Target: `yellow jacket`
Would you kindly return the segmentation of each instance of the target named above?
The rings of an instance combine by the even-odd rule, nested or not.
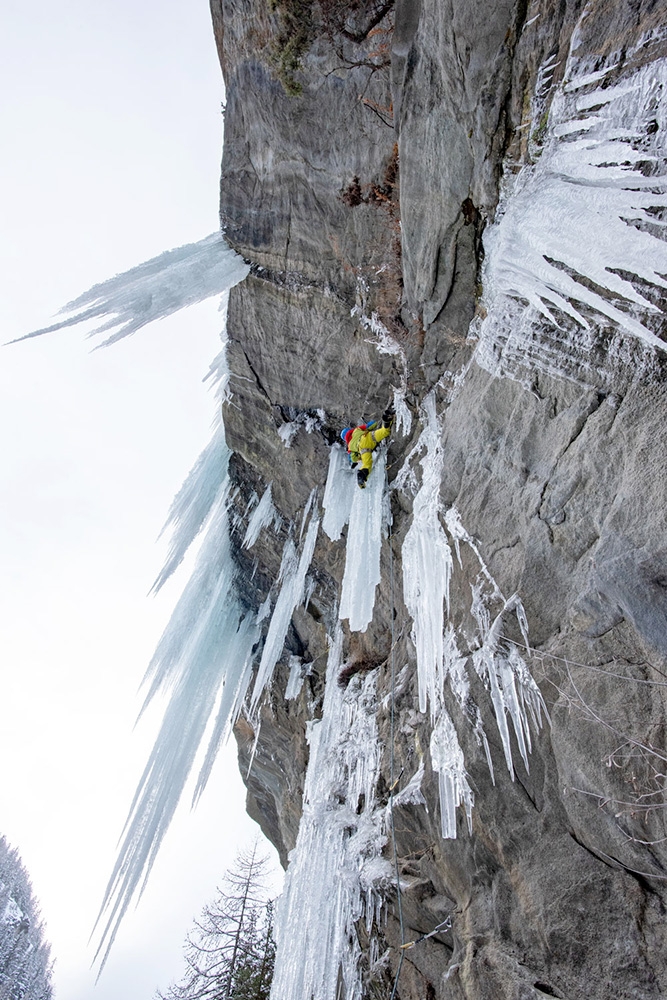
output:
[[[366,469],[370,472],[372,468],[372,452],[380,442],[389,436],[391,432],[391,427],[378,426],[372,430],[364,430],[359,427],[355,428],[348,445],[348,450],[352,463],[361,463],[361,468]]]

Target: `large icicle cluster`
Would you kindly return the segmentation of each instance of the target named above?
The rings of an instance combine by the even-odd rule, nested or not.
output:
[[[404,541],[402,552],[404,600],[413,620],[413,639],[416,651],[420,710],[426,713],[428,705],[434,724],[430,748],[432,764],[439,777],[442,835],[446,838],[456,838],[456,808],[463,803],[470,828],[473,797],[457,732],[444,702],[447,681],[465,720],[473,720],[473,735],[485,751],[493,778],[493,769],[479,709],[471,698],[466,670],[467,658],[461,655],[452,626],[445,627],[445,613],[449,607],[449,587],[453,564],[452,550],[440,518],[442,514],[459,563],[461,543],[470,547],[479,562],[479,574],[473,589],[472,613],[478,625],[477,645],[471,649],[473,666],[489,691],[510,775],[515,778],[507,718],[511,719],[524,764],[528,770],[527,753],[530,749],[530,721],[538,729],[545,706],[538,688],[516,646],[502,634],[503,618],[514,613],[528,647],[526,616],[517,594],[506,600],[485,565],[475,543],[462,525],[456,508],[442,511],[440,488],[443,460],[440,425],[436,413],[434,395],[428,396],[422,408],[423,432],[408,462],[421,451],[422,482],[414,498],[412,523]],[[397,481],[404,485],[411,478],[405,473]],[[500,608],[491,622],[490,608]]]
[[[197,798],[206,784],[218,748],[240,711],[250,679],[253,647],[260,635],[253,616],[243,613],[236,596],[234,563],[231,556],[228,511],[228,451],[224,437],[224,428],[220,418],[209,446],[204,450],[174,502],[168,519],[175,529],[167,562],[155,585],[159,588],[182,559],[189,545],[201,530],[205,532],[192,575],[180,598],[148,668],[146,681],[149,685],[144,707],[161,691],[171,693],[159,733],[131,805],[118,857],[106,891],[101,912],[107,915],[100,949],[105,948],[104,959],[113,943],[120,922],[134,893],[145,883],[188,778],[211,716],[216,718],[195,791]],[[214,371],[223,393],[226,383],[224,363],[218,358]]]
[[[62,309],[63,319],[47,327],[35,331],[20,339],[35,337],[88,321],[102,321],[88,336],[92,336],[113,331],[101,346],[108,345],[134,333],[149,324],[216,295],[221,295],[246,277],[250,270],[241,257],[228,246],[219,231],[197,242],[168,251],[125,272],[94,286]]]
[[[284,890],[278,902],[276,923],[277,953],[271,996],[275,1000],[338,1000],[342,978],[345,1000],[361,1000],[360,951],[355,924],[365,913],[369,932],[376,912],[379,888],[391,881],[391,867],[379,858],[385,841],[383,831],[383,810],[375,810],[375,789],[379,773],[381,752],[376,723],[375,675],[355,676],[344,692],[337,682],[342,660],[342,631],[339,627],[330,647],[322,719],[308,724],[310,756],[305,785],[302,816],[296,846],[291,855]]]
[[[123,833],[119,855],[108,884],[98,922],[105,918],[98,956],[101,952],[103,965],[132,896],[144,886],[184,788],[209,723],[214,722],[194,793],[197,798],[204,788],[218,748],[241,709],[252,674],[252,649],[260,635],[255,615],[244,614],[236,595],[227,506],[229,501],[228,452],[222,419],[218,416],[211,441],[203,451],[173,503],[166,526],[173,530],[166,562],[153,587],[158,590],[179,566],[191,544],[202,531],[204,535],[192,575],[175,609],[146,673],[148,688],[144,707],[161,691],[170,695],[160,730],[136,792]],[[175,249],[96,286],[61,310],[65,318],[28,336],[35,336],[87,321],[100,324],[88,335],[111,333],[105,344],[112,343],[159,319],[212,296],[224,293],[248,274],[248,267],[217,232],[198,243]],[[228,374],[224,348],[212,364],[209,376],[216,386],[218,403],[225,397]]]
[[[332,541],[338,541],[345,526],[349,522],[352,506],[355,496],[358,491],[355,474],[350,465],[345,449],[335,443],[330,449],[328,473],[324,496],[323,505],[325,511],[322,523],[323,530]]]
[[[661,59],[633,71],[613,85],[605,87],[605,78],[617,68],[612,59],[597,71],[576,59],[576,31],[563,83],[554,95],[546,127],[533,121],[533,135],[539,135],[540,146],[532,145],[537,161],[506,182],[496,223],[485,233],[484,304],[488,314],[479,326],[478,361],[492,372],[522,376],[530,365],[556,375],[569,375],[568,355],[572,355],[585,375],[596,327],[609,326],[639,339],[645,346],[664,350],[667,346],[650,329],[650,317],[660,312],[647,295],[648,286],[667,288],[667,247],[662,216],[667,205],[667,107],[664,97],[667,80],[667,60]]]
[[[291,536],[289,537],[284,548],[279,578],[282,584],[274,609],[265,642],[253,691],[250,707],[251,713],[255,709],[266,686],[270,681],[276,664],[282,652],[292,616],[296,608],[303,602],[305,590],[306,576],[311,563],[320,523],[319,517],[312,513],[305,540],[299,556]],[[308,510],[304,511],[302,529],[306,522]],[[309,508],[315,496],[311,495]]]

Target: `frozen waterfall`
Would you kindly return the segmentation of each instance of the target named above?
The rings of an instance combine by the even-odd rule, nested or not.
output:
[[[304,599],[306,576],[311,563],[320,523],[319,517],[312,513],[305,540],[299,556],[291,536],[287,539],[283,554],[279,577],[282,586],[276,602],[263,649],[251,700],[250,711],[254,711],[266,686],[270,681],[276,664],[282,652],[290,622],[295,609]],[[307,507],[303,514],[302,531],[315,495],[311,494]]]
[[[229,453],[222,418],[217,417],[212,436],[173,503],[167,525],[173,532],[166,563],[153,586],[158,590],[178,567],[195,538],[202,538],[193,571],[148,667],[145,706],[160,692],[169,696],[164,718],[134,798],[98,920],[102,933],[97,955],[104,964],[130,901],[144,886],[206,734],[210,733],[194,792],[195,802],[204,790],[220,746],[242,710],[256,712],[280,658],[295,609],[309,600],[308,576],[322,520],[316,486],[297,520],[287,527],[279,575],[258,613],[245,611],[238,600],[229,519]],[[402,551],[405,604],[413,620],[420,709],[432,715],[431,763],[439,778],[442,836],[456,837],[457,809],[463,805],[470,828],[473,798],[456,726],[469,725],[492,767],[481,712],[471,697],[469,663],[488,691],[510,774],[514,776],[509,736],[509,719],[527,768],[531,728],[540,726],[544,704],[518,648],[501,631],[508,615],[515,615],[527,643],[525,616],[517,595],[505,600],[454,509],[443,512],[440,499],[443,458],[440,423],[432,394],[421,407],[421,436],[392,487],[413,493],[413,516]],[[310,754],[300,829],[277,914],[278,950],[272,996],[285,1000],[335,1000],[341,975],[347,1000],[361,1000],[360,949],[354,924],[365,915],[369,935],[384,892],[395,883],[390,865],[382,856],[387,808],[375,806],[382,750],[377,733],[375,673],[354,676],[344,692],[337,682],[342,662],[343,631],[340,623],[330,647],[322,720],[308,723]],[[33,336],[87,320],[99,322],[93,333],[110,333],[109,344],[168,314],[227,288],[247,274],[247,266],[216,236],[170,252],[94,288],[68,306],[63,320]],[[347,524],[345,564],[338,618],[347,619],[351,631],[365,632],[373,618],[383,538],[390,516],[386,487],[386,444],[378,447],[366,490],[360,490],[342,447],[331,447],[322,525],[331,542],[338,542]],[[470,611],[479,628],[475,648],[463,654],[448,615],[450,581],[462,545],[469,546],[481,566]],[[250,550],[268,525],[280,526],[270,484],[250,498],[242,547]],[[210,367],[219,402],[226,398],[228,373],[224,349]],[[306,668],[299,657],[291,657],[286,699],[298,698]],[[411,420],[402,385],[394,392],[398,429],[408,432]],[[422,760],[401,801],[421,806]],[[378,349],[404,357],[377,329]],[[265,629],[265,637],[250,699],[255,655]],[[419,456],[421,476],[410,465]]]
[[[342,659],[342,632],[339,626],[329,652],[322,719],[308,724],[310,756],[304,791],[303,810],[295,849],[291,853],[283,893],[277,903],[276,922],[277,954],[271,993],[272,1000],[338,1000],[341,977],[346,1000],[361,1000],[360,949],[355,924],[364,915],[370,933],[380,897],[379,890],[392,883],[391,865],[379,857],[384,845],[383,822],[384,810],[375,810],[375,791],[379,773],[382,748],[377,737],[375,675],[355,676],[344,692],[337,683]]]
[[[97,924],[104,927],[97,952],[103,967],[121,921],[134,894],[143,888],[191,771],[210,719],[215,720],[195,791],[197,798],[204,788],[218,748],[241,709],[251,677],[253,647],[260,635],[254,615],[245,614],[237,601],[228,525],[228,452],[222,419],[217,417],[211,441],[203,451],[173,503],[166,526],[173,530],[166,562],[153,587],[159,589],[180,564],[193,541],[203,532],[203,538],[193,571],[148,668],[145,680],[148,686],[144,707],[159,691],[170,694],[162,723],[129,811],[116,864],[107,887]],[[172,250],[96,286],[62,309],[63,319],[28,336],[36,336],[84,322],[98,323],[89,335],[110,333],[104,344],[112,343],[159,319],[212,296],[223,293],[246,276],[248,267],[217,232],[195,244]],[[228,375],[224,347],[209,371],[219,404],[225,396]]]
[[[650,297],[649,288],[667,288],[667,244],[661,210],[667,208],[667,176],[664,165],[667,154],[667,108],[662,96],[667,85],[667,59],[658,60],[629,73],[619,82],[607,87],[604,77],[617,67],[611,63],[592,74],[588,65],[579,63],[574,52],[570,54],[563,84],[555,93],[546,124],[534,120],[543,106],[538,102],[531,128],[541,144],[535,148],[535,162],[505,182],[495,224],[487,229],[484,239],[486,254],[483,272],[485,319],[477,321],[480,340],[476,360],[492,372],[524,376],[531,365],[554,375],[569,375],[568,352],[585,378],[595,329],[610,325],[621,336],[630,334],[647,347],[664,351],[667,345],[651,331],[651,317],[661,313]],[[611,343],[609,351],[619,351],[619,346]]]
[[[479,574],[473,592],[471,612],[480,629],[471,649],[473,667],[488,689],[509,773],[515,779],[507,718],[511,719],[526,770],[530,745],[530,723],[537,729],[546,710],[542,697],[516,645],[502,635],[501,623],[509,614],[516,616],[525,644],[528,648],[527,624],[523,607],[516,594],[506,601],[481,557],[477,544],[465,529],[455,508],[443,511],[440,495],[443,460],[440,422],[436,413],[434,394],[429,395],[421,409],[422,433],[397,480],[406,489],[408,483],[414,483],[413,519],[402,548],[404,600],[413,620],[413,640],[416,652],[420,711],[426,712],[428,706],[434,726],[430,746],[432,766],[439,776],[442,837],[456,838],[456,809],[463,803],[469,829],[472,822],[473,796],[457,731],[445,703],[445,683],[451,691],[465,726],[472,724],[475,740],[484,750],[492,777],[493,767],[480,710],[472,698],[466,668],[468,657],[461,655],[452,624],[445,627],[445,612],[449,610],[449,590],[454,561],[445,526],[460,565],[462,543],[471,549],[479,564]],[[422,482],[418,488],[408,463],[421,453]],[[490,609],[497,609],[492,623]]]
[[[386,474],[386,449],[381,444],[374,453],[374,464],[365,489],[355,489],[350,511],[346,550],[346,562],[341,594],[339,617],[348,620],[351,631],[365,631],[372,620],[376,588],[381,579],[380,568]],[[346,485],[338,487],[347,494]]]

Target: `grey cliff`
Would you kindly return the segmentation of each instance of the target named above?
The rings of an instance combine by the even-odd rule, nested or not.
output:
[[[475,360],[474,319],[482,314],[484,232],[496,219],[503,178],[535,157],[535,131],[523,127],[532,100],[548,112],[550,95],[539,92],[540,66],[555,63],[550,94],[562,82],[575,28],[579,53],[595,66],[614,52],[622,55],[608,82],[667,53],[664,3],[652,0],[499,0],[399,0],[360,41],[335,32],[319,4],[311,4],[312,26],[294,76],[301,93],[288,94],[275,69],[281,3],[272,11],[266,0],[211,0],[215,33],[227,91],[220,212],[226,239],[253,265],[250,277],[230,292],[228,324],[232,397],[224,412],[240,525],[235,544],[242,600],[257,610],[277,576],[288,525],[326,480],[329,446],[348,422],[380,414],[399,383],[413,417],[431,391],[442,419],[442,506],[455,506],[503,595],[520,594],[527,613],[531,647],[529,663],[552,720],[535,735],[528,773],[520,761],[511,780],[492,720],[486,720],[496,783],[471,732],[457,725],[475,796],[471,835],[462,816],[456,841],[440,837],[437,777],[427,760],[422,790],[429,808],[397,807],[397,837],[408,936],[416,937],[451,916],[451,928],[407,951],[397,994],[403,1000],[531,1000],[546,996],[580,1000],[656,1000],[667,995],[665,775],[665,692],[667,688],[666,388],[663,356],[640,365],[641,350],[630,344],[622,360],[606,364],[600,345],[585,378],[573,369],[566,378],[536,367],[528,378],[493,374]],[[327,644],[344,567],[344,548],[319,533],[312,569],[316,585],[307,607],[296,610],[272,685],[262,705],[259,739],[248,781],[248,807],[286,862],[297,836],[307,758],[306,723],[321,703]],[[382,551],[382,581],[368,631],[345,634],[345,659],[377,673],[380,735],[388,746],[392,613],[398,666],[409,665],[408,680],[397,693],[396,767],[411,776],[432,728],[418,710],[411,620],[401,596],[401,545],[413,519],[410,492],[392,491],[393,530]],[[261,536],[251,553],[241,548],[248,498],[270,483],[283,525],[279,539]],[[390,896],[382,933],[389,964],[365,971],[368,997],[389,997],[400,944],[395,898]],[[465,553],[453,569],[450,616],[460,635],[472,634],[469,590],[479,569]],[[390,486],[420,437],[416,420],[409,437],[394,435],[389,453]],[[291,654],[311,665],[299,699],[283,699]],[[380,353],[360,317],[376,315],[403,353]],[[256,733],[245,719],[235,727],[242,773],[246,775]],[[345,22],[359,38],[376,4],[360,3]],[[289,449],[277,432],[288,422],[297,426]],[[482,706],[481,680],[471,671],[471,693]],[[509,640],[523,641],[515,620],[506,621]],[[661,316],[653,328],[663,338],[667,329]]]

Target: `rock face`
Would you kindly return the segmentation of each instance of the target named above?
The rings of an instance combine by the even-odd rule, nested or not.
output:
[[[251,277],[230,292],[228,323],[231,397],[225,415],[239,523],[246,526],[249,497],[269,484],[283,524],[278,537],[264,531],[251,551],[236,547],[243,602],[257,610],[278,576],[283,543],[314,490],[325,486],[330,446],[345,424],[380,414],[396,387],[415,419],[409,436],[394,434],[389,453],[389,486],[406,464],[415,481],[390,492],[394,527],[380,554],[382,578],[368,630],[344,635],[346,660],[377,670],[380,736],[390,746],[390,661],[407,670],[396,694],[395,763],[403,786],[424,758],[422,789],[429,810],[406,803],[394,811],[407,941],[450,919],[451,927],[406,951],[396,995],[405,999],[525,1000],[546,996],[580,1000],[656,1000],[667,995],[665,800],[665,694],[667,690],[666,355],[584,304],[584,328],[564,308],[545,314],[534,301],[514,300],[530,330],[530,350],[511,362],[507,336],[494,333],[486,238],[513,196],[512,179],[531,177],[558,138],[549,116],[558,94],[581,93],[580,115],[592,114],[647,66],[661,67],[667,55],[663,5],[655,0],[492,0],[396,0],[396,5],[301,3],[310,28],[291,79],[302,91],[291,97],[277,77],[281,23],[295,2],[212,0],[213,23],[228,92],[221,185],[221,222],[230,243],[254,265]],[[548,706],[551,722],[535,733],[527,772],[514,745],[515,777],[510,776],[481,676],[468,668],[471,697],[481,709],[496,780],[492,781],[484,751],[446,693],[475,798],[471,834],[460,815],[456,840],[441,839],[437,776],[429,760],[432,719],[419,711],[412,620],[402,600],[402,553],[422,472],[414,450],[424,426],[423,402],[433,392],[445,457],[440,492],[442,511],[455,507],[499,593],[520,595],[527,617],[531,650],[526,652],[516,619],[501,622],[506,639],[519,646]],[[276,845],[284,863],[296,842],[307,759],[306,722],[321,710],[328,634],[333,634],[346,551],[319,532],[311,572],[314,585],[308,604],[295,611],[274,680],[262,704],[259,737],[248,720],[236,725],[243,775],[248,774],[248,809]],[[664,202],[663,95],[657,68],[652,96],[639,116],[644,145],[626,137],[647,187],[653,222],[627,221],[659,241]],[[464,545],[451,580],[449,619],[467,664],[478,645],[470,594],[481,578],[480,560]],[[395,895],[390,892],[380,933],[389,958],[366,971],[367,996],[390,996],[400,941]],[[299,698],[284,701],[290,656],[300,656],[310,670]],[[638,281],[629,262],[625,276],[658,308],[664,290]],[[579,285],[618,307],[619,295],[581,278]],[[667,330],[655,308],[645,326],[658,338]],[[388,750],[382,772],[386,797],[390,779]]]

